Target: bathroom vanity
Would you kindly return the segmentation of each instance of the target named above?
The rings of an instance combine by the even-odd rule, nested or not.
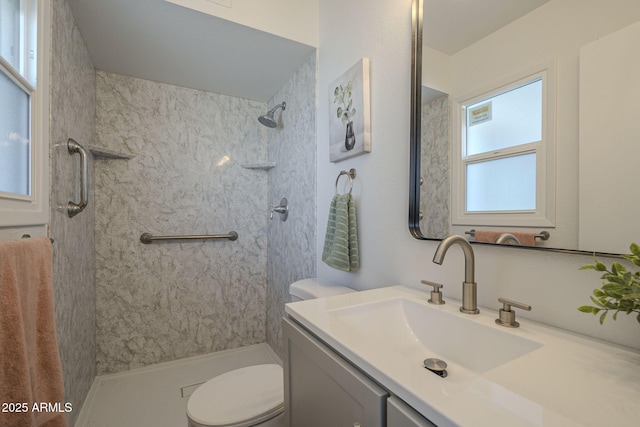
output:
[[[387,426],[406,427],[426,427],[434,425],[420,415],[345,360],[293,321],[285,318],[283,324],[283,333],[285,341],[285,416],[287,426],[326,427],[327,425],[381,427]]]
[[[427,304],[427,292],[402,286],[394,286],[321,299],[287,304],[283,327],[285,346],[285,415],[289,426],[323,426],[332,425],[373,427],[462,426],[600,426],[604,425],[637,426],[640,412],[640,352],[602,342],[521,319],[519,328],[506,328],[496,324],[497,311],[482,308],[479,315],[460,314],[458,301],[448,299],[444,305]],[[436,357],[448,363],[444,377],[424,368],[423,360]]]

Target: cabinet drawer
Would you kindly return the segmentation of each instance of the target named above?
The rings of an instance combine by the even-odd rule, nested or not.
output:
[[[287,427],[314,427],[341,426],[348,427],[360,425],[362,427],[384,427],[386,423],[386,402],[387,392],[336,354],[297,324],[286,318],[283,321],[283,333],[285,345],[284,366],[285,417]]]

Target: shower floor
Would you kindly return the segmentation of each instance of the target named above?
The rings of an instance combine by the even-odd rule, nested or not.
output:
[[[268,363],[281,363],[280,359],[266,343],[254,345],[155,365],[125,372],[100,376],[96,378],[87,397],[76,423],[74,427],[187,427],[186,408],[188,398],[198,385],[224,372],[247,366]]]

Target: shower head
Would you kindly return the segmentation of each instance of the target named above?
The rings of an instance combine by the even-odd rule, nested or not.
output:
[[[282,110],[286,110],[286,102],[282,102],[281,104],[277,105],[264,115],[263,115],[258,118],[259,122],[268,127],[273,128],[277,127],[277,122],[274,117],[274,113],[278,108],[282,108]]]

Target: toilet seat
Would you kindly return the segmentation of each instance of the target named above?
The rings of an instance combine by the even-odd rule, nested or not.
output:
[[[208,426],[223,426],[246,427],[253,426],[276,416],[283,411],[284,406],[283,375],[282,367],[277,364],[266,364],[247,367],[227,372],[206,382],[196,389],[189,399],[187,405],[187,417],[197,425]]]

